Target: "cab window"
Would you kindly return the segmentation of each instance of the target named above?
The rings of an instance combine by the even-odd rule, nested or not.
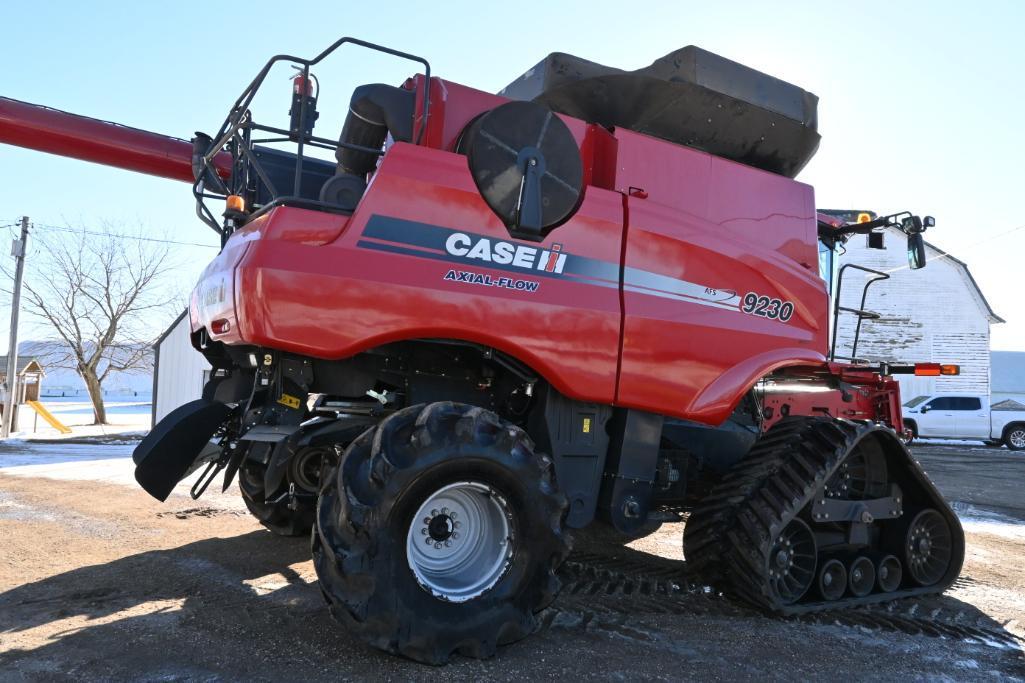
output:
[[[928,399],[930,397],[927,395],[921,395],[923,396],[918,396],[910,400],[903,404],[904,408],[913,408],[919,405]]]
[[[834,251],[827,244],[820,240],[818,244],[818,255],[820,275],[825,282],[827,292],[832,295]]]

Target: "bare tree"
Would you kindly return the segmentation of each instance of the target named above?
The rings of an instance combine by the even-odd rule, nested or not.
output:
[[[171,265],[167,245],[110,234],[112,226],[104,225],[103,232],[68,229],[34,231],[31,257],[28,261],[29,273],[24,283],[26,311],[58,336],[59,343],[50,345],[42,355],[45,366],[72,369],[82,378],[93,406],[95,424],[107,424],[102,383],[115,371],[149,371],[151,348],[155,335],[148,321],[165,311],[174,299],[161,284]]]

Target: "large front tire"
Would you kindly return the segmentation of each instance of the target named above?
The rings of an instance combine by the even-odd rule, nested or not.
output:
[[[536,614],[554,600],[560,586],[555,572],[571,548],[563,529],[568,503],[556,487],[553,463],[548,456],[534,453],[530,439],[521,429],[480,408],[447,402],[410,407],[397,412],[357,439],[346,451],[336,473],[326,479],[319,501],[313,543],[314,562],[323,592],[334,615],[371,646],[429,664],[444,664],[453,652],[481,658],[493,655],[497,646],[519,640],[536,628]]]

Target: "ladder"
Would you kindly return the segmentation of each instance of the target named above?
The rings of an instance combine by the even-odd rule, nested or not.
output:
[[[865,320],[877,320],[881,318],[881,314],[865,309],[867,295],[870,285],[891,278],[887,273],[855,264],[845,264],[839,269],[834,307],[833,328],[833,337],[830,352],[830,360],[834,361],[838,359],[847,360],[853,363],[863,363],[868,361],[857,358],[857,348],[859,340],[861,324]],[[843,275],[848,268],[859,270],[871,275],[863,289],[860,306],[856,308],[841,306],[841,290],[843,282]],[[852,314],[858,317],[850,356],[836,356],[836,349],[839,317],[842,312]]]

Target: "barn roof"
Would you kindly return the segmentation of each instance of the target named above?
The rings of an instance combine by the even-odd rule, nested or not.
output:
[[[931,257],[927,257],[927,261],[942,259],[948,262],[960,272],[969,286],[971,292],[992,324],[1007,322],[996,314],[988,302],[978,284],[972,275],[966,263],[953,256],[944,250],[929,242],[925,242],[926,248],[934,251],[938,255]],[[898,228],[887,228],[892,232],[902,237],[904,233]]]
[[[949,261],[956,265],[962,271],[970,285],[973,292],[987,313],[991,323],[1004,323],[1006,321],[995,313],[985,297],[981,289],[972,275],[966,263],[960,260],[932,244],[925,241],[926,246],[935,251],[941,256],[938,257]]]

